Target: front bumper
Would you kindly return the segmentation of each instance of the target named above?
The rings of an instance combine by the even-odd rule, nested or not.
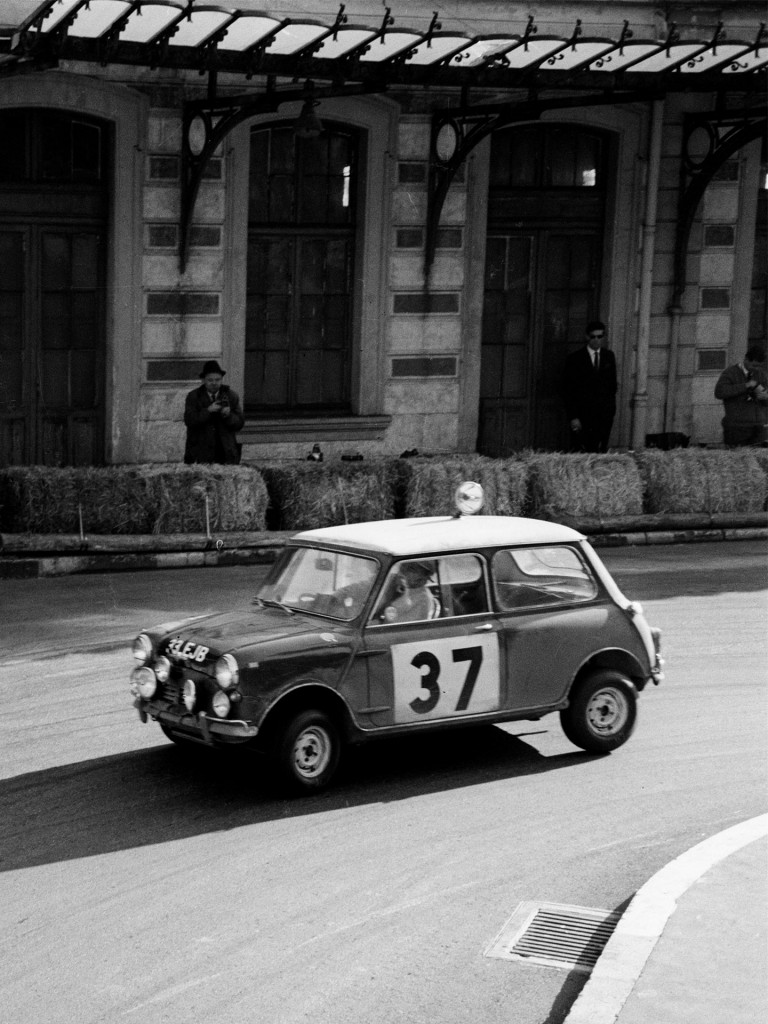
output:
[[[657,627],[650,627],[653,643],[654,653],[655,657],[653,666],[651,670],[651,676],[655,685],[657,685],[665,678],[663,668],[665,661],[661,654],[661,630]]]
[[[244,720],[215,718],[203,712],[178,712],[170,710],[165,702],[147,701],[137,698],[134,703],[142,722],[146,723],[150,718],[161,723],[171,730],[209,745],[245,742],[257,736],[259,728]]]

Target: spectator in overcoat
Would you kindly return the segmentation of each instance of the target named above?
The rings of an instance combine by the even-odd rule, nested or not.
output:
[[[225,372],[216,360],[209,360],[204,365],[200,375],[202,382],[200,386],[187,394],[185,405],[184,420],[187,430],[184,460],[186,464],[200,463],[237,464],[240,460],[240,447],[235,433],[245,425],[238,394],[222,382]]]
[[[724,443],[728,446],[752,446],[763,445],[768,440],[766,424],[768,424],[768,375],[766,371],[766,351],[760,346],[751,346],[746,353],[743,361],[726,368],[719,377],[715,389],[715,397],[723,402],[724,416],[722,422]]]
[[[605,325],[599,321],[591,321],[586,328],[586,344],[567,356],[561,387],[561,394],[570,428],[570,447],[573,451],[596,452],[606,452],[616,408],[617,373],[615,356],[611,350],[604,347],[605,335]]]

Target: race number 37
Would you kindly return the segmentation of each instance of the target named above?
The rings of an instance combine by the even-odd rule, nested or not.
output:
[[[398,723],[476,714],[499,708],[499,664],[497,634],[486,634],[481,636],[446,638],[423,642],[395,645],[391,648],[395,698],[395,719]]]

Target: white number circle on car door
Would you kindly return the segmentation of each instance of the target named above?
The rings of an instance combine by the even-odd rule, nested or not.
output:
[[[400,723],[465,716],[493,711],[499,708],[500,695],[498,639],[496,633],[473,636],[464,636],[393,645],[391,649],[395,699],[395,722]]]

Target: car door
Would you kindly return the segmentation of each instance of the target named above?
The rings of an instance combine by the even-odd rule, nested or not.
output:
[[[495,552],[489,564],[495,604],[499,612],[502,637],[502,671],[507,681],[510,709],[522,710],[553,706],[562,700],[573,677],[581,664],[593,653],[611,645],[609,624],[613,607],[582,557],[573,547],[566,544],[507,549]]]
[[[498,619],[489,610],[486,566],[478,554],[461,554],[398,562],[391,568],[364,632],[364,656],[367,660],[372,707],[371,724],[373,728],[417,727],[497,712],[505,698],[501,679]]]

